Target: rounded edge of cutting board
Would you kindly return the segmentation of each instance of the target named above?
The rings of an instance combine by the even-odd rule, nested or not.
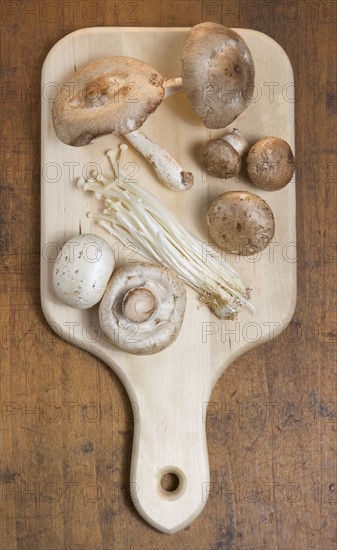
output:
[[[68,339],[63,333],[62,337],[72,344],[74,344],[94,354],[109,365],[117,374],[125,386],[131,401],[137,404],[142,411],[143,402],[147,401],[149,389],[154,393],[151,383],[151,368],[144,377],[148,379],[142,380],[139,372],[145,364],[144,358],[127,357],[127,360],[130,364],[119,363],[120,354],[115,348],[109,347],[100,348],[97,346],[92,346],[84,341],[76,341]],[[200,373],[205,367],[206,373],[202,373],[203,381],[207,380],[207,387],[203,387],[202,391],[198,389],[198,397],[203,399],[203,404],[209,397],[211,389],[214,387],[215,382],[221,375],[226,367],[241,354],[256,346],[256,343],[252,344],[247,343],[241,349],[233,350],[232,354],[229,360],[223,359],[217,370],[211,373],[209,362],[211,361],[212,356],[211,352],[209,359],[207,352],[201,357],[197,357],[196,350],[193,350],[192,342],[187,344],[192,353],[191,360],[193,362],[192,356],[196,358],[195,362],[196,372],[192,373],[193,369],[187,369],[189,375],[194,375],[197,381],[198,375],[198,368]],[[100,33],[121,32],[126,31],[136,33],[140,31],[163,32],[166,28],[148,28],[120,27],[115,29],[110,27],[95,27],[74,31],[63,38],[53,46],[46,58],[43,67],[43,74],[49,62],[57,52],[58,48],[64,43],[76,35],[85,34],[90,31],[91,34]],[[175,527],[171,522],[170,527],[163,519],[162,524],[152,517],[141,504],[135,502],[135,505],[141,515],[158,530],[168,533],[173,533],[179,531],[196,518],[199,514],[206,502],[204,502],[185,518],[176,522]],[[285,309],[282,316],[282,323],[290,322],[296,303],[296,281],[293,288],[293,297],[291,301]],[[261,32],[242,29],[237,29],[238,31],[253,33],[256,37],[260,35],[274,47],[276,44],[278,51],[287,59],[292,72],[291,64],[282,47],[270,37]],[[42,308],[49,324],[53,324],[53,302],[45,303],[44,298],[41,291]],[[156,388],[160,390],[160,384],[162,384],[166,375],[162,372],[162,379],[160,368],[155,375]],[[181,375],[171,368],[169,384],[172,392],[175,387],[175,377]],[[167,422],[163,415],[158,427],[166,433],[169,429]],[[147,417],[145,431],[148,436],[153,436],[152,426]],[[153,396],[153,402],[158,408],[163,406],[159,396]],[[225,347],[219,347],[215,354],[217,356],[223,353],[227,353]],[[137,454],[137,447],[139,444],[138,435],[135,435],[134,444],[134,450]],[[133,457],[133,460],[146,460],[147,454]],[[157,360],[169,356],[170,352],[166,354],[164,349],[163,355],[157,354]],[[264,335],[258,345],[268,341],[268,335]],[[158,440],[164,444],[166,435],[160,435]],[[174,348],[171,354],[173,358],[177,360],[176,351]],[[177,29],[179,31],[187,31],[190,27]],[[293,274],[296,280],[296,270],[292,268]],[[150,452],[152,460],[156,460],[154,454]],[[284,327],[280,327],[279,331],[274,332],[280,334]],[[171,32],[176,30],[172,28],[167,28],[166,30]],[[198,399],[194,397],[194,405],[197,403]],[[176,403],[180,403],[179,397],[177,397]],[[139,437],[145,437],[142,431]],[[187,443],[181,437],[181,443]],[[295,202],[290,206],[295,209]],[[191,388],[193,388],[193,381],[190,381]],[[136,376],[136,380],[132,379],[133,374]],[[147,410],[151,409],[149,402]],[[176,425],[180,425],[179,424],[176,417]],[[146,453],[153,448],[146,449]],[[46,216],[43,222],[47,223]],[[50,124],[50,120],[44,121]],[[137,433],[138,425],[134,433]],[[132,466],[132,472],[136,471]],[[151,501],[149,504],[151,510]]]

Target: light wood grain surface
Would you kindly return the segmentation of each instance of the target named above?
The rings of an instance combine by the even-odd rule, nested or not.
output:
[[[235,2],[115,2],[66,3],[16,2],[1,4],[3,70],[2,93],[2,140],[1,273],[1,408],[1,535],[4,548],[51,549],[197,548],[336,549],[336,480],[336,159],[336,11],[334,3],[291,2],[251,3]],[[211,484],[205,489],[210,498],[202,514],[189,528],[169,538],[151,529],[133,509],[128,484],[135,413],[118,378],[95,357],[60,340],[48,327],[41,312],[39,293],[39,262],[40,240],[39,175],[40,73],[46,53],[61,37],[78,28],[101,25],[187,27],[203,20],[219,21],[236,28],[252,28],[266,33],[282,45],[293,64],[297,92],[296,117],[298,272],[298,297],[295,317],[286,331],[276,339],[241,357],[226,371],[211,395],[207,424]],[[284,96],[291,102],[294,89],[290,82]],[[268,92],[279,92],[277,82],[265,85]]]
[[[63,144],[56,137],[51,121],[50,87],[56,93],[63,81],[70,81],[74,66],[79,67],[109,52],[119,55],[139,57],[169,78],[180,74],[180,55],[187,29],[119,28],[84,29],[70,34],[55,45],[47,57],[42,71],[41,240],[41,297],[44,314],[59,336],[103,359],[119,376],[139,414],[139,421],[135,426],[131,481],[136,490],[133,501],[140,514],[155,527],[167,533],[174,533],[189,525],[205,506],[210,482],[205,434],[205,413],[212,389],[225,368],[240,354],[277,336],[291,320],[296,302],[296,264],[288,254],[296,245],[295,214],[295,180],[276,193],[259,192],[271,207],[275,216],[276,231],[271,245],[255,257],[245,258],[228,254],[226,258],[252,290],[253,313],[246,307],[234,321],[221,321],[205,307],[200,307],[199,295],[189,290],[183,327],[174,345],[153,356],[135,357],[119,351],[100,335],[96,308],[86,311],[73,309],[61,304],[53,292],[52,281],[55,253],[70,236],[77,236],[79,226],[82,232],[101,233],[115,251],[119,244],[85,214],[103,209],[94,195],[90,197],[76,188],[75,180],[84,173],[89,163],[99,165],[104,174],[109,174],[104,151],[124,141],[120,137],[96,139],[92,145],[76,149]],[[245,175],[226,181],[204,174],[196,152],[201,143],[224,133],[208,131],[193,113],[183,93],[162,104],[143,126],[144,132],[171,153],[195,178],[194,188],[184,193],[169,191],[161,184],[149,164],[130,148],[127,160],[137,166],[136,180],[161,200],[179,220],[207,246],[212,247],[206,228],[206,212],[213,199],[224,191],[237,189],[258,192]],[[283,89],[293,80],[293,74],[288,58],[278,44],[262,33],[244,29],[241,33],[250,48],[256,66],[254,102],[236,123],[252,145],[259,136],[276,135],[286,140],[294,151],[294,107],[280,95],[272,109],[265,95],[260,95],[264,82],[278,80]],[[157,489],[163,472],[177,474],[181,481],[180,486],[175,492],[166,493]],[[73,162],[74,173],[71,177],[63,172]],[[69,326],[74,329],[70,335]]]

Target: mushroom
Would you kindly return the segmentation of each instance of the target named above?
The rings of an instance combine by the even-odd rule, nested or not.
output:
[[[256,187],[262,189],[272,191],[281,189],[289,183],[294,173],[295,167],[295,162],[293,153],[288,143],[282,139],[277,137],[266,137],[256,142],[249,152],[247,159],[247,171],[250,178]]]
[[[274,234],[275,228],[275,223],[273,213],[270,207],[262,198],[255,194],[249,192],[237,191],[223,193],[212,202],[207,214],[207,223],[210,235],[220,248],[229,252],[241,255],[252,255],[261,251],[268,245]]]
[[[117,348],[132,354],[154,354],[164,349],[174,342],[178,335],[182,324],[186,305],[186,292],[183,284],[177,275],[167,268],[154,264],[143,262],[137,262],[122,267],[114,273],[109,283],[99,307],[99,323],[104,334]]]
[[[86,65],[71,75],[67,81],[63,83],[53,103],[52,116],[56,136],[64,143],[74,146],[84,146],[97,136],[112,133],[125,136],[132,144],[153,166],[160,180],[169,188],[178,191],[188,190],[193,185],[193,175],[183,170],[175,160],[162,148],[141,134],[138,130],[149,116],[162,102],[165,93],[163,78],[159,72],[142,61],[133,58],[113,56],[96,60]]]
[[[87,309],[93,306],[100,301],[104,293],[106,287],[114,268],[114,255],[107,242],[99,236],[92,234],[81,234],[73,237],[64,244],[54,265],[53,274],[53,287],[56,295],[61,302],[74,308],[81,309]]]
[[[233,30],[216,23],[206,22],[195,25],[189,32],[183,47],[182,58],[182,85],[194,111],[202,120],[207,128],[225,128],[235,120],[248,106],[252,97],[255,72],[252,56],[244,40]]]
[[[208,173],[225,179],[230,178],[240,173],[241,169],[241,157],[248,151],[248,143],[247,141],[238,129],[234,129],[231,133],[216,139],[210,140],[201,147],[201,158],[203,167]]]
[[[114,178],[97,178],[79,178],[77,186],[85,191],[94,193],[97,198],[103,200],[104,208],[102,212],[87,212],[89,217],[97,220],[97,223],[127,247],[130,243],[137,246],[137,252],[152,262],[159,263],[174,270],[184,282],[194,289],[200,296],[200,300],[205,304],[220,318],[234,318],[244,305],[251,309],[249,301],[251,289],[247,287],[233,268],[216,253],[205,253],[204,243],[192,235],[165,206],[152,193],[136,183],[128,180],[123,169],[119,169],[121,159],[127,152],[127,144],[121,144],[119,154],[113,150],[106,154],[113,160]]]

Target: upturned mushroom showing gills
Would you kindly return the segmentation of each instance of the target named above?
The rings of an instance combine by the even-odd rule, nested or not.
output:
[[[61,86],[52,106],[52,117],[56,135],[63,142],[72,146],[83,146],[89,144],[92,139],[98,136],[112,133],[125,136],[132,144],[152,165],[162,183],[174,191],[185,191],[193,185],[193,176],[190,172],[184,171],[168,152],[138,131],[150,114],[155,111],[162,101],[165,93],[162,76],[158,71],[145,63],[133,58],[115,56],[96,60],[84,66],[72,74]]]
[[[104,334],[117,348],[132,354],[142,354],[147,355],[156,353],[166,348],[176,340],[182,324],[186,305],[186,293],[183,283],[175,273],[167,268],[154,264],[142,262],[126,264],[113,274],[99,307],[99,323]]]
[[[201,149],[201,158],[203,169],[207,172],[211,174],[225,179],[233,177],[241,172],[241,161],[242,157],[247,151],[249,147],[247,141],[238,129],[234,129],[231,133],[216,139],[210,140],[203,145]]]
[[[253,59],[250,50],[240,35],[233,30],[216,23],[206,22],[194,26],[188,34],[183,47],[182,58],[182,85],[194,111],[202,120],[206,127],[214,129],[224,128],[231,124],[248,106],[253,96],[255,71]]]
[[[247,171],[250,178],[256,187],[264,190],[273,191],[279,190],[286,186],[290,181],[295,171],[295,161],[293,153],[288,143],[282,139],[277,137],[266,137],[256,142],[250,150],[247,157]]]

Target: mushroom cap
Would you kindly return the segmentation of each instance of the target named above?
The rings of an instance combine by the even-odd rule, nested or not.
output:
[[[290,182],[295,170],[295,162],[293,153],[288,143],[282,139],[277,137],[266,137],[256,142],[249,152],[247,158],[247,171],[250,178],[256,187],[261,189],[273,191],[278,190],[284,187]]]
[[[53,270],[53,288],[58,299],[63,303],[77,309],[87,309],[93,306],[101,300],[115,265],[114,255],[108,243],[102,238],[94,234],[81,234],[73,237],[64,244],[55,262]]]
[[[115,56],[96,60],[84,66],[72,74],[62,85],[53,103],[52,110],[52,117],[55,131],[58,138],[67,145],[80,146],[88,144],[94,137],[110,133],[125,134],[139,128],[147,118],[160,104],[164,96],[163,77],[158,71],[140,60],[128,57]]]
[[[261,251],[268,245],[274,234],[275,228],[275,223],[273,213],[269,206],[262,198],[255,194],[241,191],[234,191],[224,193],[217,197],[212,203],[208,211],[207,218],[208,229],[213,240],[224,250],[241,255],[252,255]]]
[[[183,46],[182,59],[182,81],[183,87],[194,110],[208,128],[225,128],[246,109],[252,97],[255,72],[253,58],[244,40],[233,30],[216,23],[208,22],[198,24],[191,29]]]
[[[241,167],[241,158],[238,152],[227,142],[221,138],[217,138],[209,141],[202,146],[201,151],[201,159],[203,168],[209,173],[216,176],[227,179],[239,174]]]
[[[183,320],[186,304],[186,293],[184,285],[177,274],[167,268],[145,262],[138,262],[125,265],[115,272],[111,278],[99,307],[99,319],[101,328],[105,336],[118,348],[131,354],[153,354],[158,352],[172,344],[178,336]]]

